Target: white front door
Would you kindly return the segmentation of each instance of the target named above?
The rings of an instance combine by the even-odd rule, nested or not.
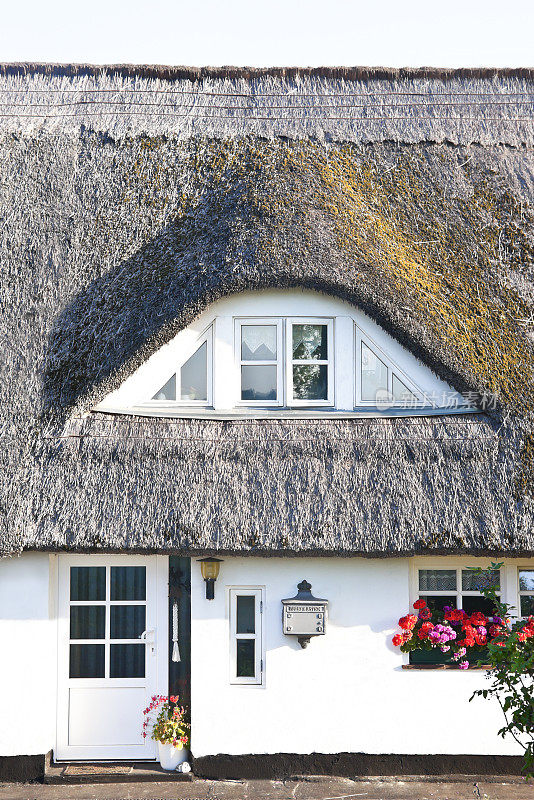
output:
[[[143,711],[153,694],[167,694],[167,651],[168,558],[158,556],[68,556],[59,557],[58,585],[58,713],[56,759],[81,760],[134,760],[155,758],[155,742],[142,736]]]

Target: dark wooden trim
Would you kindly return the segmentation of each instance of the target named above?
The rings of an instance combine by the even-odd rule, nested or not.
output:
[[[292,753],[236,755],[221,754],[191,759],[195,777],[214,779],[287,779],[300,775],[329,775],[342,777],[411,775],[418,776],[440,776],[471,775],[475,776],[520,775],[524,760],[520,756],[480,755],[420,755],[345,753],[334,754],[298,754]]]

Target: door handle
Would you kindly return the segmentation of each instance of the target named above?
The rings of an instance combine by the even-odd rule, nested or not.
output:
[[[147,644],[149,651],[151,655],[155,655],[156,650],[155,643],[155,633],[156,633],[155,629],[148,629],[143,631],[139,638]]]

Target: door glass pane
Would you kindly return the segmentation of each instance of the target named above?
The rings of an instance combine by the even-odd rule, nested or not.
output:
[[[519,585],[520,591],[534,591],[534,570],[519,570]]]
[[[104,601],[106,598],[106,567],[70,567],[70,599],[74,601]]]
[[[293,395],[294,399],[312,400],[327,400],[328,396],[328,380],[327,375],[328,369],[327,365],[293,365]]]
[[[383,361],[376,356],[362,341],[361,346],[361,397],[362,401],[376,402],[376,395],[379,390],[383,391],[387,391],[387,368]]]
[[[392,380],[392,389],[393,397],[395,401],[403,401],[408,403],[413,401],[417,399],[416,397],[400,379],[393,373]]]
[[[238,634],[249,633],[255,633],[255,596],[247,596],[237,595],[237,624],[236,631]]]
[[[520,598],[520,613],[522,617],[526,617],[534,615],[534,595],[522,595]]]
[[[136,639],[142,634],[145,629],[145,620],[146,606],[114,606],[110,606],[110,639]]]
[[[241,325],[241,361],[274,361],[277,357],[277,327],[274,325]]]
[[[106,606],[71,606],[70,611],[70,639],[105,639],[105,618]]]
[[[457,608],[457,595],[444,596],[420,595],[421,598],[425,600],[431,611],[442,611],[446,605],[452,608]]]
[[[470,570],[462,570],[462,591],[479,591],[481,583],[481,577],[472,571]],[[500,570],[492,570],[492,586],[498,590],[500,587]]]
[[[124,601],[141,600],[146,600],[146,568],[142,566],[134,567],[111,567],[111,600],[120,600]]]
[[[441,591],[456,590],[456,570],[438,570],[419,569],[419,589],[422,591]]]
[[[176,375],[174,374],[160,389],[152,398],[154,400],[169,400],[173,401],[176,400]]]
[[[110,644],[110,678],[140,678],[145,676],[145,644]]]
[[[100,678],[105,677],[105,644],[70,644],[70,667],[69,674],[70,678]]]
[[[275,401],[277,398],[277,369],[276,365],[241,366],[241,399],[243,400],[262,401],[260,400]]]
[[[292,337],[292,344],[293,360],[328,360],[327,345],[328,340],[327,333],[327,325],[311,324],[293,324]]]
[[[236,639],[237,653],[237,677],[255,677],[255,639]]]
[[[183,365],[180,370],[181,388],[181,400],[188,400],[207,401],[207,344],[205,341],[198,349]]]
[[[481,596],[474,596],[468,595],[462,597],[462,607],[466,612],[470,614],[478,610],[488,616],[492,616],[496,612],[492,601]]]

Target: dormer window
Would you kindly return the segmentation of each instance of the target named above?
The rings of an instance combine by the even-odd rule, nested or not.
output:
[[[467,402],[364,314],[347,303],[308,291],[281,290],[241,294],[218,302],[152,356],[95,410],[170,416],[191,415],[195,409],[207,413],[223,412],[235,416],[283,412],[290,413],[366,412],[427,413],[471,408]]]

